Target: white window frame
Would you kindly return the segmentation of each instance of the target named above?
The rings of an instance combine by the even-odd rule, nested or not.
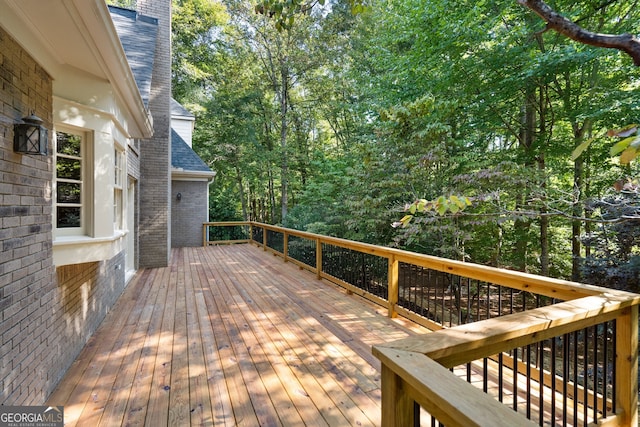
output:
[[[114,230],[124,230],[124,218],[125,214],[124,199],[125,166],[125,158],[124,151],[115,146],[114,151],[114,194],[113,203],[114,211],[113,215],[114,225]]]
[[[90,203],[92,196],[93,158],[91,133],[85,130],[64,126],[57,126],[53,133],[54,156],[53,179],[53,226],[56,236],[85,236],[89,235],[92,229],[92,207]],[[71,156],[57,152],[57,136],[58,132],[65,133],[81,137],[80,156]],[[58,203],[57,191],[58,187],[58,182],[68,182],[79,183],[81,187],[80,204]],[[64,158],[79,159],[81,163],[81,173],[80,180],[72,180],[57,177],[57,164],[59,158]],[[58,227],[57,215],[58,208],[63,206],[80,207],[80,227]]]

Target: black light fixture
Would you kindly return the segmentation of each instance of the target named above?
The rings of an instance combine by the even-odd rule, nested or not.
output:
[[[182,195],[179,191],[176,196],[177,201],[180,201],[182,197]]]
[[[22,119],[20,123],[14,125],[14,152],[27,154],[46,155],[47,153],[48,131],[43,125],[44,121],[34,114],[31,115]]]

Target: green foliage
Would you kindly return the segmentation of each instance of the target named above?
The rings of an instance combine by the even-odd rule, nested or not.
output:
[[[619,129],[606,131],[606,135],[611,138],[616,138],[618,141],[613,144],[610,149],[610,157],[619,157],[619,162],[625,166],[637,158],[640,153],[640,135],[637,124],[631,124]],[[581,143],[572,153],[572,160],[576,160],[589,148],[593,141],[604,136],[604,132],[596,137],[593,137]]]
[[[335,0],[319,2],[265,0],[254,4],[232,0],[198,23],[201,0],[183,0],[175,10],[177,16],[174,87],[178,100],[197,112],[195,149],[218,173],[212,191],[213,219],[243,217],[277,223],[306,230],[454,258],[563,277],[575,274],[575,262],[624,230],[610,227],[606,238],[576,249],[572,242],[593,233],[605,218],[592,213],[590,200],[603,200],[613,182],[636,176],[636,162],[624,163],[637,155],[637,131],[627,128],[607,139],[598,131],[638,122],[637,72],[627,58],[618,52],[579,45],[544,29],[543,22],[513,1],[462,2],[406,0],[380,3]],[[589,0],[574,2],[562,1],[554,6],[590,28],[609,33],[636,32],[640,11],[618,1],[603,8]],[[288,213],[279,213],[280,202],[285,200]]]
[[[640,220],[640,187],[637,179],[620,183],[618,192],[590,202],[589,207],[594,216],[602,218],[605,222],[583,238],[585,245],[591,249],[590,254],[584,260],[581,266],[585,279],[588,283],[636,292],[640,292],[640,228],[637,224]]]
[[[392,227],[406,227],[417,213],[428,213],[432,212],[440,216],[443,216],[448,213],[455,214],[462,211],[467,207],[472,205],[471,200],[465,196],[460,196],[452,195],[448,197],[441,196],[434,200],[430,201],[423,199],[418,200],[406,206],[404,210],[410,212],[397,222],[392,223]]]
[[[326,6],[326,0],[261,0],[255,5],[254,10],[256,14],[260,14],[266,16],[273,21],[275,28],[279,31],[289,30],[293,28],[297,20],[300,20],[302,16],[310,14],[313,7],[317,5],[320,7]],[[351,10],[353,14],[363,13],[367,8],[368,0],[350,0]]]
[[[129,9],[136,9],[137,0],[106,0],[107,4]]]
[[[209,85],[221,58],[219,52],[216,47],[224,45],[222,35],[228,17],[223,6],[218,2],[207,0],[172,0],[172,85],[173,97],[180,101],[185,101],[197,102],[207,98],[211,94]]]
[[[620,154],[619,160],[621,164],[625,165],[636,159],[640,152],[640,134],[638,131],[638,126],[634,124],[635,125],[630,125],[622,129],[608,132],[609,136],[624,138],[611,147],[610,153],[612,157]]]

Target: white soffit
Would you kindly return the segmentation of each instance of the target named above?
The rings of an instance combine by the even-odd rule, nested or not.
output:
[[[116,31],[104,0],[0,0],[0,25],[55,78],[70,67],[88,74],[99,80],[111,83],[117,96],[122,100],[134,117],[138,130],[133,130],[133,137],[149,137],[152,133],[152,121],[143,103]]]

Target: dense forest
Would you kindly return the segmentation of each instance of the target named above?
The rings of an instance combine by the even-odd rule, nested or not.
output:
[[[364,3],[344,0],[302,1],[173,0],[173,96],[197,116],[194,149],[218,174],[211,188],[211,221],[247,219],[445,257],[625,289],[640,291],[640,217],[638,167],[634,158],[640,142],[636,125],[640,119],[640,69],[626,52],[578,43],[552,29],[535,13],[515,0],[471,1],[376,0]],[[558,0],[551,5],[578,26],[599,34],[639,34],[640,12],[637,0]]]

